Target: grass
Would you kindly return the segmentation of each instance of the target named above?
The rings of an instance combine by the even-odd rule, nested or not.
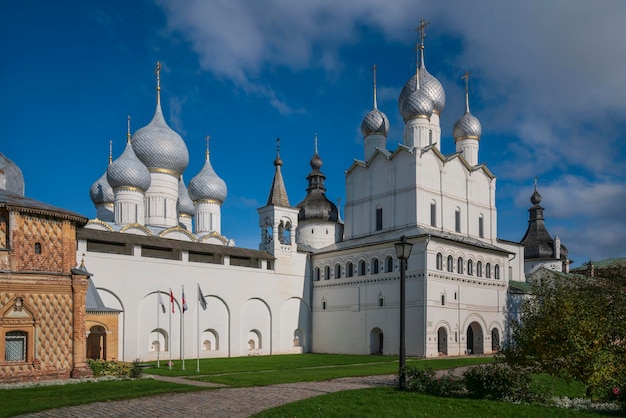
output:
[[[186,370],[182,370],[181,361],[176,361],[172,371],[167,367],[145,369],[145,373],[182,377],[224,384],[234,387],[256,386],[307,381],[318,381],[342,377],[388,374],[397,374],[398,365],[396,357],[317,354],[307,354],[211,359],[200,360],[200,373],[196,373],[196,360],[186,360]],[[530,405],[518,405],[500,402],[465,399],[440,398],[381,387],[373,389],[341,392],[312,398],[267,411],[260,416],[365,416],[383,415],[387,417],[426,416],[448,417],[481,416],[507,417],[512,416],[594,416],[573,411]],[[212,389],[145,379],[95,382],[5,390],[0,390],[0,417],[7,417],[49,409],[95,402],[125,399],[168,393],[178,393]],[[421,368],[446,369],[484,363],[492,360],[487,357],[464,357],[439,359],[407,359],[407,365],[414,365]],[[569,383],[543,375],[535,376],[534,384],[547,393],[560,396],[581,397],[584,393],[584,387],[576,383]]]
[[[77,405],[99,401],[103,402],[169,393],[180,393],[200,390],[204,388],[158,381],[149,379],[141,380],[124,380],[92,382],[50,386],[43,386],[19,389],[0,390],[0,417],[7,417],[61,407]]]
[[[597,413],[576,411],[542,406],[460,398],[448,398],[431,396],[409,392],[404,392],[391,388],[378,388],[338,392],[307,399],[267,410],[254,416],[259,418],[278,417],[354,417],[383,416],[387,418],[399,417],[435,417],[439,418],[488,417],[596,417],[603,416]]]

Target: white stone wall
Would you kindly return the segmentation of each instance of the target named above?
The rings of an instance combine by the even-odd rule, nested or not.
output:
[[[181,261],[141,257],[141,246],[135,246],[133,256],[88,252],[85,241],[80,240],[76,259],[84,257],[86,266],[93,278],[106,306],[122,310],[119,321],[119,360],[157,360],[157,355],[152,343],[158,339],[155,330],[160,327],[169,337],[170,346],[159,353],[161,361],[171,356],[175,359],[196,357],[198,348],[206,342],[211,343],[211,350],[200,349],[200,358],[307,352],[310,347],[310,297],[305,255],[296,254],[291,266],[292,272],[280,274],[272,270],[233,266],[226,260],[221,264],[189,262],[186,250],[181,253]],[[208,306],[206,311],[197,308],[197,287],[198,283],[205,295]],[[176,301],[175,313],[171,315],[171,335],[169,325],[170,314],[169,295],[170,287],[174,293]],[[188,309],[183,317],[180,312],[182,300],[182,286],[184,286]],[[158,305],[157,292],[161,292],[167,313],[162,313]],[[250,348],[249,341],[256,338],[254,348]],[[297,335],[300,346],[294,346],[294,340]],[[202,339],[197,342],[198,328]],[[199,311],[200,317],[199,329],[197,320]]]

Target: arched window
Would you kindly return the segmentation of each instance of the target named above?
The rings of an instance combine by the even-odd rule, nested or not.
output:
[[[453,267],[454,261],[453,263],[453,258],[450,254],[447,258],[447,271],[449,272],[453,272]]]
[[[360,260],[358,266],[359,266],[358,270],[358,274],[363,277],[366,273],[366,264],[364,260]]]
[[[479,260],[476,264],[476,274],[478,277],[482,277],[483,272],[482,271],[482,262],[480,261]]]
[[[335,267],[335,279],[339,279],[341,276],[341,266],[340,264],[336,264]]]
[[[461,233],[461,211],[459,207],[457,207],[455,211],[455,232]]]
[[[467,263],[467,274],[471,276],[473,275],[473,262],[470,258]]]
[[[315,278],[314,279],[315,281],[319,281],[320,279],[320,269],[321,268],[317,267],[315,269],[315,275],[314,273]]]
[[[437,225],[437,205],[435,200],[431,201],[430,210],[430,223],[432,227],[436,227]]]
[[[439,270],[443,270],[443,257],[442,253],[438,253],[436,257],[436,269]]]
[[[41,243],[35,243],[34,248],[34,253],[38,255],[42,253],[42,248]]]
[[[457,273],[462,274],[463,274],[464,268],[464,262],[463,258],[459,257],[457,260]]]
[[[325,280],[329,280],[330,278],[330,268],[329,266],[325,266],[324,271],[324,278]]]
[[[373,258],[371,262],[371,268],[370,266],[371,272],[369,273],[374,274],[378,274],[379,272],[379,261],[377,258]]]
[[[348,262],[346,266],[346,277],[353,277],[354,275],[354,266],[352,262]]]
[[[445,296],[443,293],[441,296],[441,305],[444,306],[445,304]]]
[[[393,272],[393,258],[390,256],[389,255],[386,259],[385,263],[386,265],[386,272]]]
[[[486,263],[485,270],[485,274],[486,278],[491,278],[491,265],[490,263]]]
[[[499,264],[496,264],[494,267],[494,278],[497,280],[501,279],[500,278],[500,269]]]
[[[483,238],[484,236],[484,219],[483,214],[480,214],[479,216],[478,223],[478,227],[479,237]]]

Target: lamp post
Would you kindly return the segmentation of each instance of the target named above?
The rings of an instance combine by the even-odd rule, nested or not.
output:
[[[413,244],[407,241],[405,236],[402,236],[400,241],[394,244],[397,257],[400,261],[400,335],[399,358],[399,388],[404,390],[406,382],[405,365],[406,360],[405,339],[405,292],[406,270],[407,263]]]

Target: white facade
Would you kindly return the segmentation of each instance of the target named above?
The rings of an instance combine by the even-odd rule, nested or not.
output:
[[[168,212],[178,204],[175,200],[161,205],[168,215],[148,210],[146,221],[124,225],[100,219],[92,220],[79,235],[78,260],[85,254],[85,264],[108,307],[121,309],[119,350],[124,360],[191,357],[215,357],[304,352],[371,354],[397,354],[399,342],[400,290],[400,265],[393,246],[404,235],[413,245],[406,272],[406,354],[413,356],[463,355],[488,353],[498,350],[507,334],[509,282],[524,282],[524,247],[515,242],[497,240],[496,178],[479,160],[480,122],[467,111],[454,126],[457,153],[442,155],[440,114],[445,104],[445,95],[439,82],[425,70],[422,55],[421,67],[404,87],[399,105],[405,121],[404,137],[394,150],[386,150],[389,119],[376,106],[361,123],[366,161],[355,160],[346,173],[345,221],[340,219],[337,207],[326,198],[320,158],[315,148],[306,198],[294,208],[289,204],[281,173],[282,161],[278,152],[274,164],[276,169],[267,204],[258,210],[260,237],[259,250],[239,249],[221,234],[221,204],[226,196],[226,185],[211,168],[207,149],[205,169],[194,179],[189,191],[195,205],[195,215],[186,215],[184,224],[169,225],[182,214]],[[159,184],[181,204],[179,172],[167,186],[157,179],[167,176],[151,165],[152,185],[148,198]],[[175,292],[175,314],[161,312],[157,294],[161,294],[168,310],[170,288]],[[181,314],[181,286],[185,286],[188,309],[183,318]],[[206,311],[197,307],[199,284],[208,305]],[[414,99],[418,92],[422,101],[412,108],[401,101]],[[142,161],[152,161],[149,147],[141,150]],[[415,91],[415,77],[422,77],[423,93]],[[152,124],[165,124],[159,107]],[[145,128],[140,139],[150,139]],[[102,199],[95,201],[96,206],[106,204]]]

